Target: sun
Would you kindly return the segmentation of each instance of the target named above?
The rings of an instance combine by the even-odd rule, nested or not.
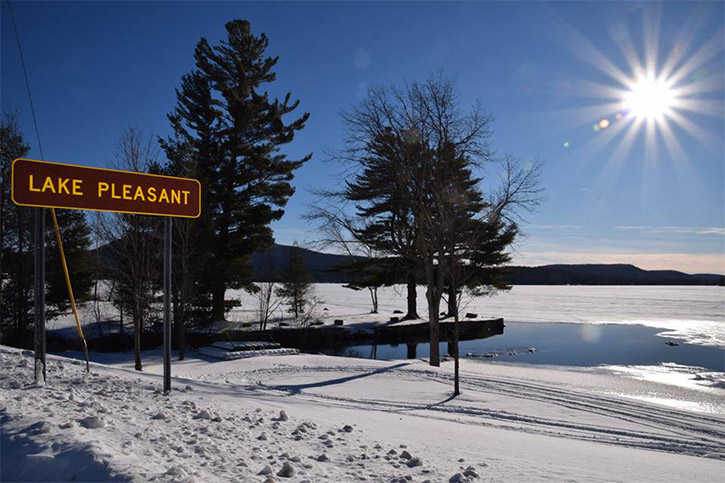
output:
[[[661,121],[671,113],[672,108],[675,104],[675,93],[664,79],[657,79],[652,75],[648,75],[637,80],[633,83],[630,90],[624,94],[623,103],[624,108],[630,112],[634,117],[650,121]]]

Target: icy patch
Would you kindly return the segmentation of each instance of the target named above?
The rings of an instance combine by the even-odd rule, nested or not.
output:
[[[632,379],[651,382],[673,387],[672,391],[642,392],[636,393],[608,392],[608,393],[688,411],[715,413],[722,413],[723,407],[713,402],[720,400],[725,394],[725,372],[709,372],[705,369],[700,367],[687,366],[674,363],[663,363],[658,365],[649,366],[645,365],[621,366],[599,366],[599,368],[615,375],[627,377]],[[708,394],[694,400],[690,397],[680,396],[682,389]]]
[[[719,408],[714,405],[705,402],[684,400],[675,398],[665,397],[651,396],[632,394],[627,394],[609,393],[641,401],[662,405],[676,409],[688,411],[711,413],[718,412]]]
[[[717,391],[722,394],[721,390],[725,389],[725,372],[709,372],[702,367],[688,366],[672,363],[662,363],[658,365],[609,366],[605,365],[599,367],[614,374],[632,378],[707,392]]]
[[[681,340],[689,344],[725,348],[725,325],[723,322],[704,320],[623,320],[619,321],[597,321],[596,324],[607,324],[640,325],[657,329],[665,329],[656,335],[665,338],[673,338]]]

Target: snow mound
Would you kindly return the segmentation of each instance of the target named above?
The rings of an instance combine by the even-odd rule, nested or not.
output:
[[[253,350],[258,350],[279,348],[282,346],[278,343],[259,341],[261,342],[239,341],[218,341],[211,344],[212,347],[219,348],[230,351]]]
[[[299,349],[284,348],[255,350],[249,350],[231,351],[215,347],[202,347],[197,350],[201,354],[223,360],[231,360],[244,359],[254,357],[269,356],[299,355]]]

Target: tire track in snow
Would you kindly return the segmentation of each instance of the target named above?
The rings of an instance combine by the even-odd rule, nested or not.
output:
[[[477,424],[501,428],[645,449],[725,459],[725,419],[664,408],[573,390],[566,390],[525,381],[463,374],[461,378],[462,389],[466,390],[526,399],[555,405],[568,409],[616,419],[656,431],[633,430],[540,417],[470,406],[437,405],[370,399],[360,399],[307,392],[294,393],[295,397],[359,408],[375,408],[382,411],[406,411],[425,414],[428,418],[432,412],[445,419],[457,419],[468,424],[474,417]],[[265,384],[259,377],[328,373],[343,374],[370,373],[370,366],[332,367],[283,367],[238,373],[245,379],[256,380],[257,386],[270,391],[289,393],[283,385]],[[410,369],[392,368],[378,374],[387,377],[399,375],[448,384],[452,383],[452,375],[418,368]]]

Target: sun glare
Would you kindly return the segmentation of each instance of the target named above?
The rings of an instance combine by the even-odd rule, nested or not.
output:
[[[698,36],[710,17],[710,7],[703,6],[686,19],[678,32],[668,32],[673,41],[662,44],[660,34],[663,5],[651,3],[633,13],[641,20],[643,45],[639,47],[632,42],[640,33],[629,29],[624,21],[616,22],[610,27],[611,39],[619,50],[619,56],[609,57],[596,47],[591,40],[577,31],[563,19],[554,16],[553,21],[563,44],[570,48],[575,55],[604,74],[608,80],[569,79],[566,85],[571,93],[597,102],[566,110],[567,120],[572,126],[589,125],[596,134],[577,148],[590,155],[610,144],[616,145],[611,155],[613,170],[628,156],[641,136],[644,140],[644,160],[651,162],[662,159],[660,147],[664,148],[679,169],[688,169],[692,162],[688,150],[681,142],[680,136],[689,136],[691,140],[708,149],[716,149],[722,141],[705,125],[701,125],[704,116],[722,118],[725,111],[722,95],[724,75],[719,60],[725,47],[725,30],[721,28],[699,43]],[[662,45],[671,45],[669,52],[661,52]]]
[[[662,120],[670,111],[674,103],[674,94],[665,81],[656,79],[652,76],[648,76],[640,79],[632,86],[631,91],[626,93],[623,100],[625,108],[633,115],[638,118],[649,120]]]

